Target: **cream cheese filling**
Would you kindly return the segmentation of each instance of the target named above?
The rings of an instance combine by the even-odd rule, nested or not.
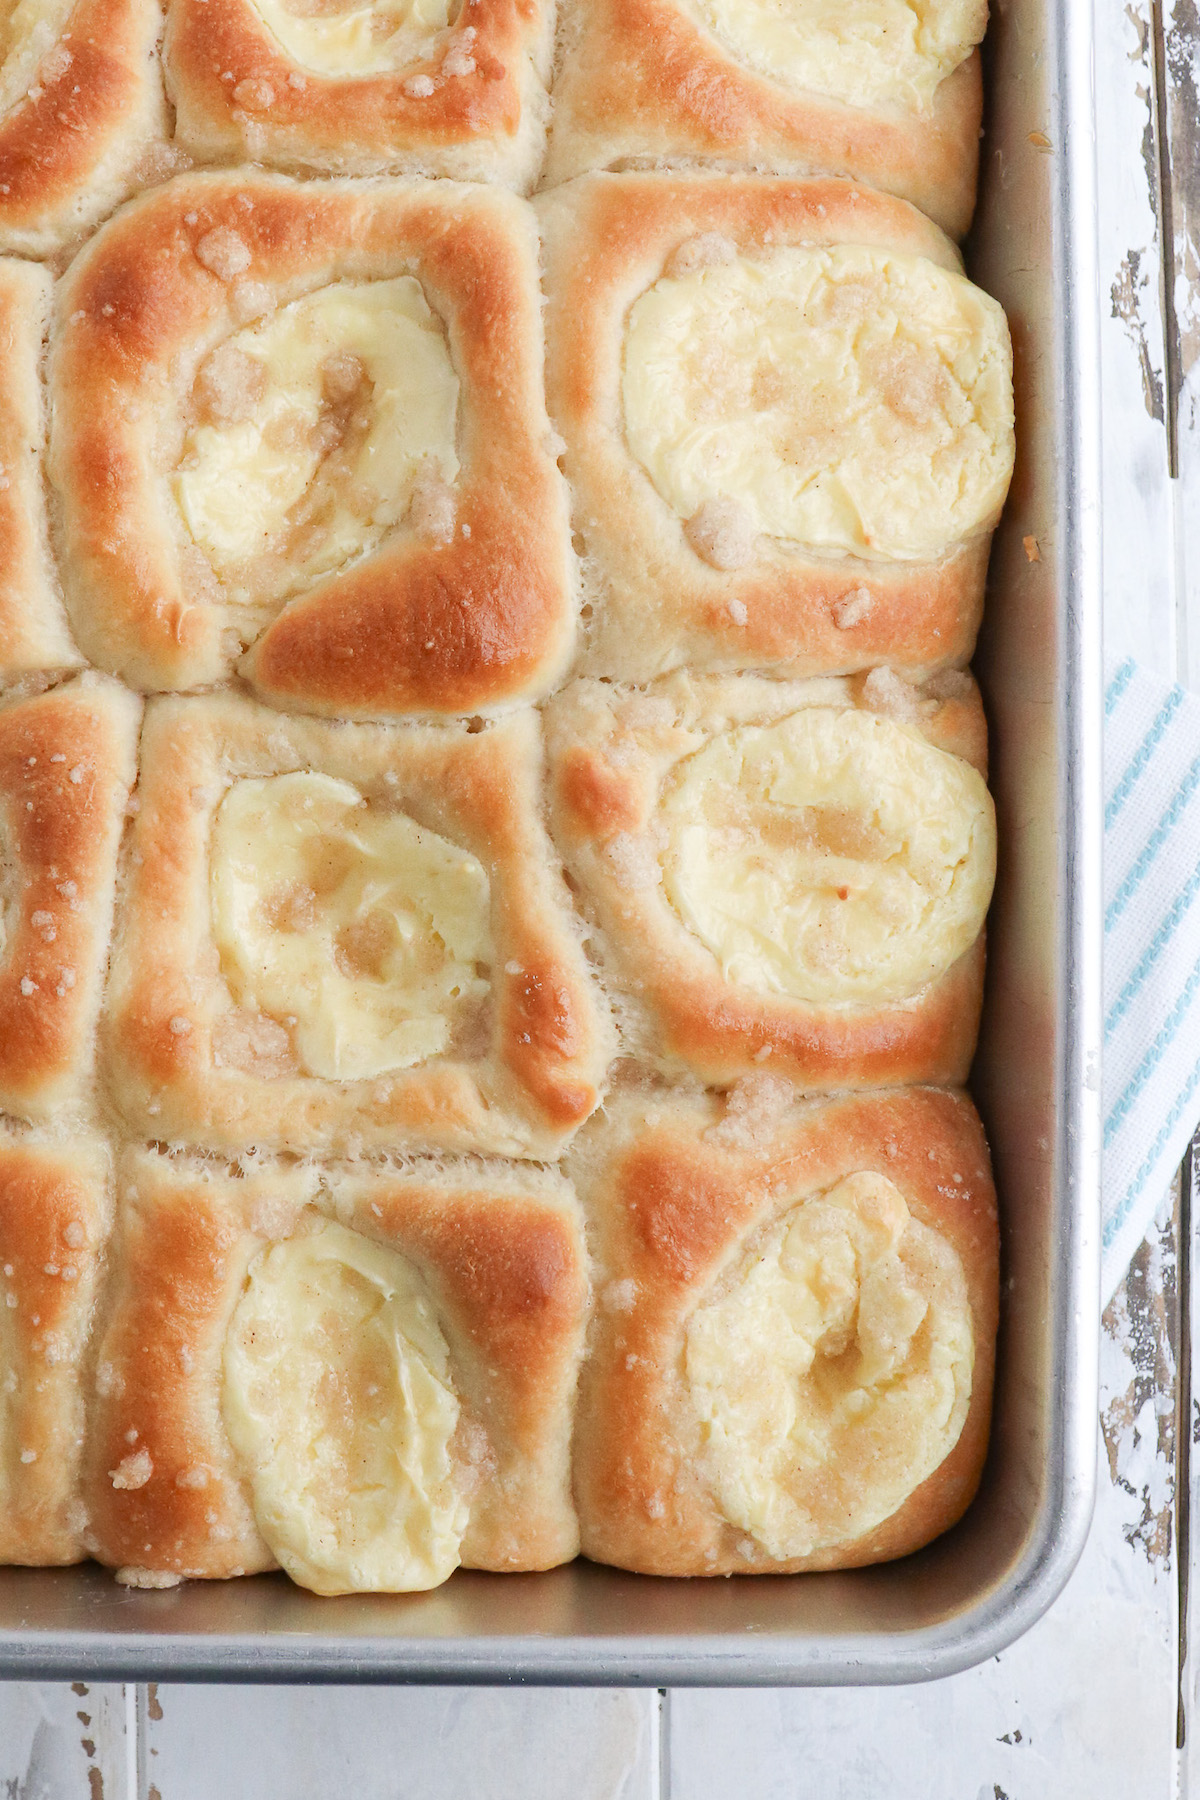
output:
[[[995,867],[995,813],[985,783],[969,764],[930,745],[915,729],[878,714],[814,706],[773,725],[740,727],[720,734],[674,769],[658,805],[665,891],[678,916],[716,958],[727,981],[817,1004],[880,1002],[908,997],[945,971],[978,937],[990,899]]]
[[[719,504],[739,508],[748,529],[774,545],[878,559],[929,560],[994,522],[1005,497],[1014,459],[1010,337],[1001,307],[962,277],[922,258],[865,246],[839,245],[831,248],[785,247],[717,261],[661,278],[632,305],[625,338],[622,388],[627,444],[663,499],[686,522]]]
[[[0,5],[0,115],[6,113],[28,94],[40,81],[44,82],[70,66],[70,44],[60,42],[75,0],[8,0]]]
[[[431,471],[453,483],[459,468],[455,447],[459,386],[443,329],[414,277],[382,281],[334,283],[290,304],[226,340],[200,365],[193,394],[193,414],[172,484],[184,525],[233,599],[245,601],[279,599],[373,548],[405,518],[419,480]]]
[[[961,1258],[946,1238],[912,1219],[900,1190],[880,1174],[862,1172],[790,1210],[765,1237],[747,1248],[714,1297],[699,1305],[685,1328],[685,1381],[701,1434],[703,1464],[724,1517],[780,1561],[852,1541],[888,1519],[949,1454],[960,1436],[971,1397],[975,1339]]]
[[[300,1064],[310,1074],[336,1080],[367,1078],[420,1062],[450,1048],[455,1029],[476,1011],[488,993],[491,950],[488,876],[476,857],[402,814],[373,808],[352,784],[315,772],[237,781],[222,800],[214,821],[211,850],[211,894],[214,934],[223,973],[237,1006],[266,1014],[289,1028]]]
[[[987,0],[691,0],[696,14],[733,55],[757,72],[785,87],[823,95],[863,109],[896,106],[920,115],[930,112],[937,88],[983,38],[987,21]]]
[[[257,1525],[277,1561],[295,1581],[319,1593],[420,1590],[436,1586],[456,1568],[469,1507],[456,1482],[451,1446],[461,1414],[445,1339],[422,1279],[407,1259],[329,1221],[312,1232],[269,1247],[256,1257],[225,1339],[223,1401],[224,1424],[251,1488]]]
[[[252,0],[254,7],[292,61],[321,75],[366,75],[403,67],[430,53],[438,34],[449,26],[452,8],[450,0],[379,0],[367,5],[351,0]]]

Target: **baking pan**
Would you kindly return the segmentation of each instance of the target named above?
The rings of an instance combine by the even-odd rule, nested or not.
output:
[[[988,620],[977,666],[991,717],[1002,861],[990,929],[989,995],[974,1085],[995,1154],[1004,1232],[1003,1311],[992,1447],[981,1494],[961,1524],[922,1553],[886,1567],[837,1574],[674,1582],[577,1564],[543,1575],[458,1574],[433,1594],[317,1599],[275,1575],[154,1592],[124,1590],[102,1569],[0,1570],[0,1676],[369,1681],[702,1684],[887,1683],[946,1675],[994,1654],[1029,1626],[1057,1595],[1081,1550],[1091,1515],[1095,1466],[1099,1263],[1100,743],[1099,423],[1091,11],[1085,0],[994,0],[987,55],[990,100],[979,215],[969,251],[970,272],[1006,306],[1014,336],[1019,453],[1010,503],[993,551]]]

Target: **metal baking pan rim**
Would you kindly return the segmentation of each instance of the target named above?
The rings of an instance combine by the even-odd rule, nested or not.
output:
[[[662,1583],[578,1564],[540,1576],[457,1574],[437,1596],[412,1597],[433,1606],[434,1630],[402,1634],[403,1605],[380,1632],[338,1626],[343,1604],[299,1595],[279,1575],[158,1594],[122,1590],[96,1566],[54,1571],[0,1570],[0,1677],[268,1681],[701,1685],[884,1684],[948,1676],[998,1653],[1033,1624],[1061,1591],[1086,1541],[1094,1494],[1098,1397],[1101,663],[1098,528],[1099,366],[1091,8],[1069,0],[993,0],[994,30],[1021,47],[1015,99],[1008,68],[1004,101],[1029,128],[992,145],[997,186],[1007,186],[1020,156],[1044,157],[1036,241],[1049,250],[1045,278],[1056,317],[1054,339],[1028,354],[1054,366],[1038,378],[1055,414],[1056,505],[1045,525],[1054,542],[1057,660],[1045,692],[1030,694],[1027,716],[1056,715],[1055,875],[1061,900],[1053,974],[1053,1139],[1043,1139],[1044,1167],[1029,1178],[1053,1203],[1043,1242],[1026,1258],[1009,1223],[1007,1336],[1040,1311],[1044,1343],[1039,1429],[1048,1453],[1015,1500],[986,1475],[980,1498],[952,1534],[894,1569],[834,1575]],[[844,1611],[847,1594],[923,1588],[926,1569],[935,1587],[964,1545],[983,1542],[994,1529],[1010,1544],[1006,1563],[970,1593],[908,1625],[899,1616],[890,1629],[786,1629],[794,1611]],[[609,1597],[633,1582],[641,1598],[628,1629],[604,1632],[576,1619],[575,1629],[447,1630],[436,1609],[499,1583],[498,1609],[509,1615],[550,1596],[549,1615],[569,1613],[572,1593],[604,1615]],[[670,1590],[669,1610],[741,1615],[714,1629],[646,1630]],[[978,277],[1011,306],[991,262],[1003,247],[976,237]],[[985,1068],[979,1097],[984,1115],[1007,1102]],[[1029,1422],[1019,1409],[996,1454],[1002,1463]],[[988,702],[1002,712],[1005,699],[981,671]],[[258,1628],[228,1629],[237,1614],[260,1618]],[[1021,522],[1007,526],[1011,549],[1019,553]],[[771,1595],[792,1597],[769,1621]],[[353,1597],[352,1609],[371,1612],[371,1597]]]
[[[886,1685],[923,1682],[953,1675],[1000,1653],[1035,1622],[1065,1584],[1086,1538],[1092,1507],[1091,1488],[1084,1483],[1073,1490],[1065,1530],[1061,1513],[1010,1579],[967,1617],[929,1628],[886,1636],[740,1640],[727,1632],[684,1638],[669,1635],[554,1638],[543,1636],[396,1639],[377,1635],[256,1637],[233,1634],[165,1634],[150,1625],[124,1632],[26,1630],[0,1644],[0,1675],[5,1679],[52,1680],[85,1675],[92,1681],[164,1680],[263,1683],[288,1682],[379,1685],[699,1686]],[[283,1583],[278,1575],[247,1578],[254,1582]],[[760,1577],[730,1577],[730,1582],[743,1585]],[[505,1583],[519,1577],[495,1576],[484,1579]]]

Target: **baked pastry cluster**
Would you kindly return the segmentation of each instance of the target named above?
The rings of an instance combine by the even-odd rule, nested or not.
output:
[[[0,47],[0,1421],[0,1560],[53,1565],[94,1557],[142,1588],[279,1568],[318,1594],[428,1589],[456,1569],[539,1570],[576,1556],[670,1576],[848,1567],[910,1552],[957,1520],[977,1486],[986,1449],[998,1288],[996,1194],[966,1081],[978,1026],[995,843],[983,705],[970,672],[991,536],[1013,467],[1012,355],[1001,309],[966,279],[956,245],[973,205],[984,9],[974,0],[561,0],[285,0],[168,0],[165,21],[141,0],[21,0]]]

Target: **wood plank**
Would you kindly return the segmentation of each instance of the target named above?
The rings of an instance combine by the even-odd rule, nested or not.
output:
[[[1175,393],[1178,480],[1173,484],[1173,544],[1182,647],[1181,679],[1194,688],[1200,688],[1200,14],[1195,0],[1165,0],[1162,51],[1165,161],[1170,175],[1172,255],[1172,278],[1167,329],[1168,380]]]
[[[127,1732],[126,1690],[116,1684],[0,1682],[0,1794],[7,1800],[133,1800],[136,1793],[135,1746]]]
[[[644,1692],[552,1689],[247,1687],[162,1685],[148,1689],[141,1726],[143,1753],[139,1800],[330,1800],[345,1795],[365,1800],[524,1800],[658,1800],[658,1695]]]
[[[1101,276],[1101,373],[1103,416],[1102,489],[1104,532],[1105,633],[1108,651],[1119,658],[1129,655],[1168,678],[1176,677],[1176,611],[1171,492],[1166,428],[1167,378],[1158,231],[1159,200],[1152,0],[1121,6],[1110,0],[1096,10],[1096,92],[1104,129],[1098,134],[1099,246]]]
[[[1175,1245],[1171,1206],[1167,1206],[1104,1319],[1100,1493],[1095,1524],[1079,1568],[1048,1615],[1012,1648],[982,1667],[923,1688],[671,1693],[669,1716],[670,1800],[792,1800],[1045,1800],[1165,1800],[1174,1791],[1175,1639],[1172,1485],[1175,1359],[1171,1339]]]
[[[1183,680],[1200,689],[1200,65],[1200,15],[1194,0],[1176,0],[1164,10],[1164,107],[1171,178],[1171,217],[1174,257],[1169,361],[1177,392],[1178,478],[1174,485],[1174,541],[1177,589],[1183,626]],[[1200,1453],[1197,1449],[1197,1382],[1200,1378],[1200,1261],[1194,1240],[1200,1209],[1197,1160],[1193,1153],[1189,1229],[1183,1238],[1184,1262],[1180,1277],[1190,1297],[1188,1327],[1190,1365],[1179,1473],[1184,1530],[1181,1552],[1188,1558],[1182,1600],[1179,1793],[1200,1794],[1200,1569]]]

